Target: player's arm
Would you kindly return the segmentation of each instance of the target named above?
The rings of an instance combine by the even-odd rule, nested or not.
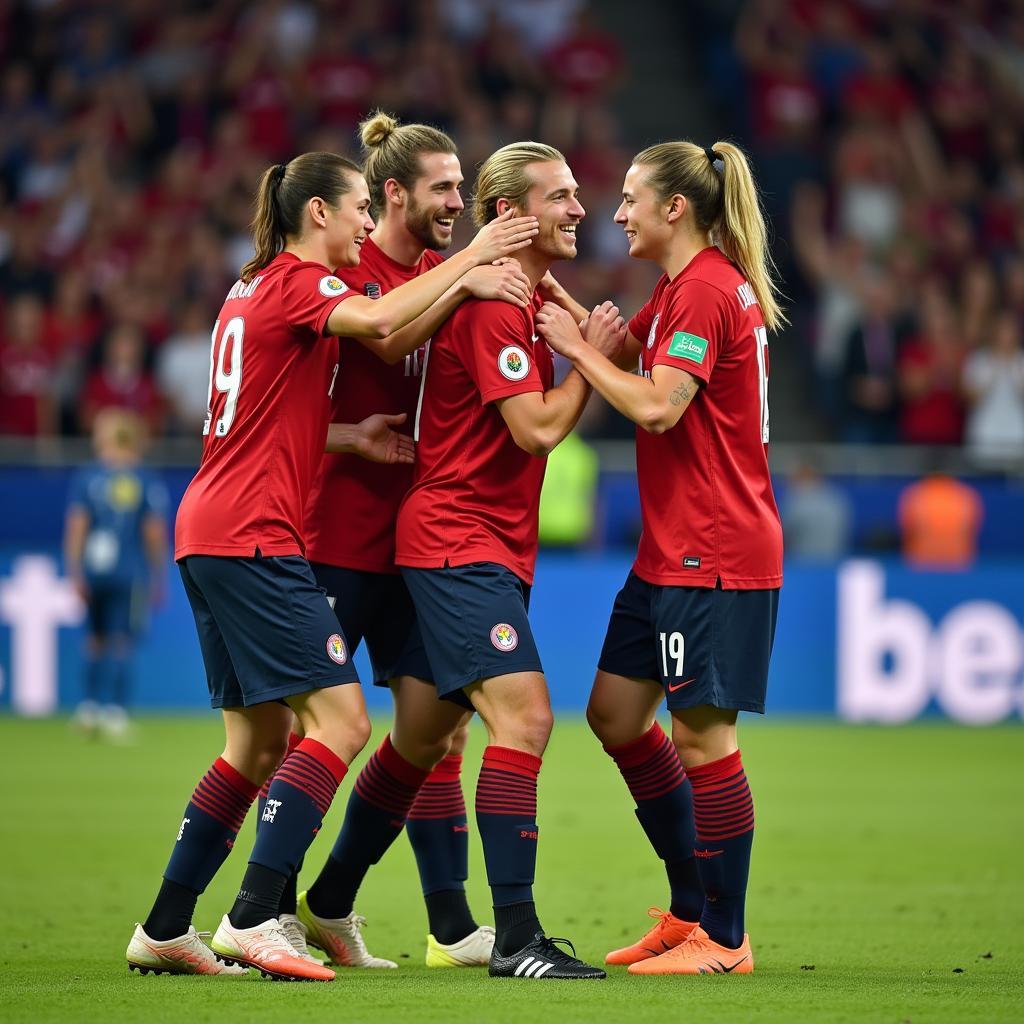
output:
[[[528,307],[532,299],[530,283],[517,260],[508,256],[489,266],[476,266],[466,273],[423,313],[410,323],[384,338],[359,338],[358,340],[388,364],[396,364],[427,341],[463,301],[470,297],[501,300],[522,308]]]
[[[600,306],[593,311],[589,311],[574,299],[571,295],[557,280],[549,269],[539,284],[538,290],[544,302],[550,302],[568,312],[579,326],[585,338],[590,318]],[[641,343],[627,331],[619,351],[613,358],[613,362],[622,369],[631,369],[635,367],[641,350]]]
[[[143,546],[150,572],[149,581],[150,600],[153,606],[162,605],[165,593],[165,580],[168,543],[168,532],[166,520],[163,515],[155,512],[145,516],[141,525],[141,531]]]
[[[582,413],[590,394],[591,389],[581,374],[572,368],[561,383],[545,392],[527,392],[501,399],[495,403],[518,446],[532,455],[543,456],[549,454],[571,431]]]
[[[567,358],[600,395],[621,413],[650,433],[660,434],[674,427],[699,389],[700,381],[685,370],[666,365],[655,365],[650,379],[622,370],[599,350],[587,342],[570,318],[558,315],[562,311],[545,307],[536,316],[538,330],[553,349]]]
[[[407,414],[374,414],[357,423],[333,423],[329,425],[325,451],[329,453],[350,453],[371,461],[386,464],[410,464],[414,462],[415,450],[413,439],[392,429],[405,421]]]
[[[66,516],[63,547],[64,551],[65,568],[76,590],[84,597],[87,590],[82,569],[85,544],[90,526],[90,518],[86,509],[79,505],[71,505]]]
[[[429,271],[375,299],[359,295],[349,297],[335,306],[328,318],[326,328],[327,334],[357,338],[382,339],[413,321],[423,313],[474,267],[489,264],[530,244],[538,230],[536,217],[512,217],[511,210],[482,227],[468,247]]]

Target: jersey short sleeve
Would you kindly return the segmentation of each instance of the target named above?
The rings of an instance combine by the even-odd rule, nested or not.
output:
[[[469,351],[465,353],[465,364],[480,393],[482,404],[487,404],[503,398],[530,392],[544,392],[544,386],[533,352],[533,330],[532,317],[529,313],[507,303],[494,301],[479,304],[475,315],[470,322],[467,338]]]
[[[325,267],[310,263],[298,263],[285,269],[281,285],[281,303],[283,315],[289,328],[308,334],[313,338],[323,337],[328,318],[338,303],[356,294],[335,275]]]
[[[730,318],[727,298],[718,288],[700,280],[689,280],[681,283],[666,304],[659,330],[658,348],[651,365],[667,365],[686,371],[704,383],[708,382],[724,342],[730,335]]]

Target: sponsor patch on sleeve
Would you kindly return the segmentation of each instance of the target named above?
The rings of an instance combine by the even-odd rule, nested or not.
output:
[[[707,340],[696,335],[681,331],[677,331],[673,335],[667,351],[667,355],[688,359],[698,364],[703,362],[708,344]]]
[[[328,275],[321,278],[319,282],[318,288],[321,294],[327,297],[339,296],[347,291],[347,286],[336,276],[332,275]]]
[[[498,368],[502,375],[511,381],[520,381],[526,377],[530,369],[529,357],[523,348],[513,345],[509,345],[502,348],[498,356]]]

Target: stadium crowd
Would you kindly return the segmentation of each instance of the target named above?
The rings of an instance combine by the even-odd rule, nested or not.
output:
[[[354,152],[356,120],[376,105],[448,129],[459,142],[468,191],[478,162],[505,142],[537,136],[567,152],[589,211],[577,261],[559,272],[585,305],[613,295],[627,311],[637,308],[651,281],[627,254],[611,216],[635,140],[613,112],[615,91],[628,72],[625,53],[583,0],[529,0],[513,4],[444,0],[368,4],[305,0],[169,5],[139,0],[113,7],[58,1],[8,5],[0,16],[0,48],[4,52],[0,144],[0,434],[84,433],[103,405],[126,405],[145,415],[155,433],[194,435],[205,411],[211,317],[248,255],[249,198],[262,167],[307,148]],[[1024,449],[1024,75],[1024,15],[995,0],[962,3],[751,0],[740,5],[695,4],[687,16],[700,39],[706,94],[723,132],[748,146],[773,219],[795,342],[806,372],[804,390],[837,440],[868,443],[967,444],[981,464],[1001,465]],[[626,427],[597,410],[587,419],[590,434],[624,433]]]

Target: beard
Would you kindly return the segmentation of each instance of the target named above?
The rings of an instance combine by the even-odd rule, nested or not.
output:
[[[439,251],[449,248],[452,242],[452,237],[439,238],[436,233],[435,219],[437,212],[419,204],[410,196],[406,216],[406,229],[427,249]]]

